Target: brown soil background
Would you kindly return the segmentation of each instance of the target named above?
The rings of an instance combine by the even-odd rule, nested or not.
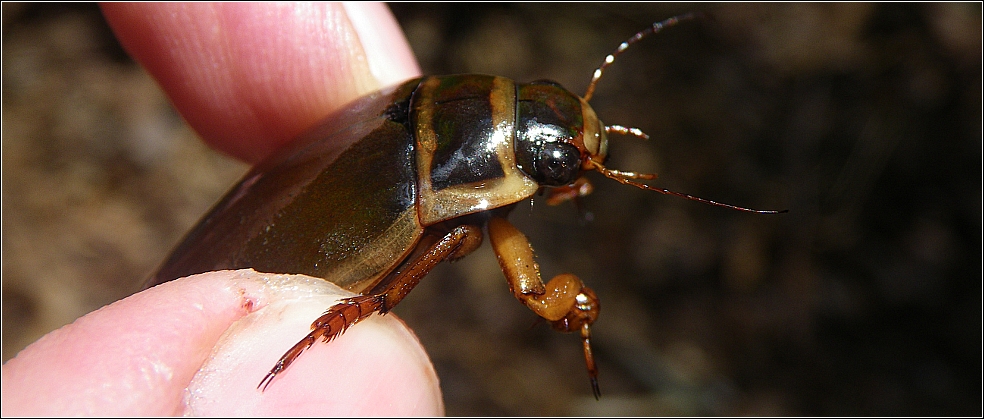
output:
[[[396,311],[416,332],[437,366],[449,415],[981,415],[981,4],[729,4],[725,5],[565,4],[393,4],[426,74],[489,73],[524,81],[551,78],[579,93],[584,90],[593,69],[621,41],[652,22],[690,10],[705,10],[714,18],[683,24],[632,48],[605,77],[592,104],[604,122],[644,128],[655,140],[613,139],[612,167],[660,173],[660,186],[730,203],[759,208],[790,208],[782,217],[746,214],[645,192],[594,176],[596,192],[575,207],[520,206],[511,218],[531,238],[546,276],[573,271],[598,292],[604,308],[594,330],[603,397],[598,403],[591,397],[576,337],[552,332],[510,296],[488,246],[457,264],[440,266]],[[30,342],[92,310],[133,293],[188,228],[247,168],[202,146],[149,77],[118,46],[95,5],[3,3],[2,252],[3,359],[9,359]]]

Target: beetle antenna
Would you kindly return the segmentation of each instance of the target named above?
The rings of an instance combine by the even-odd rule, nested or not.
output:
[[[614,133],[623,135],[632,136],[645,140],[650,139],[649,135],[644,132],[640,129],[632,127],[626,127],[619,125],[609,125],[605,127],[606,133],[610,134]]]
[[[624,42],[620,44],[616,50],[607,56],[603,62],[594,72],[591,80],[583,98],[584,102],[589,102],[592,96],[598,82],[602,76],[603,72],[614,62],[615,58],[628,48],[631,45],[639,41],[648,36],[659,32],[665,28],[675,25],[681,21],[692,19],[702,15],[692,12],[681,15],[672,17],[662,21],[654,23],[649,27],[639,32]]]
[[[629,179],[643,179],[647,180],[656,178],[657,174],[641,174],[633,172],[627,172],[609,169],[589,157],[589,161],[594,165],[595,169],[607,177],[617,181],[623,184],[634,186],[641,189],[658,192],[663,194],[676,196],[710,205],[728,208],[741,211],[763,214],[772,214],[787,213],[789,209],[779,210],[757,210],[733,205],[710,200],[683,193],[672,191],[633,181]]]

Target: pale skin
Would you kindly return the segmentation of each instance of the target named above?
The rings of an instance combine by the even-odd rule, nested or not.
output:
[[[275,276],[245,270],[208,273],[173,281],[113,303],[43,337],[2,366],[2,415],[256,415],[379,416],[444,414],[436,373],[416,337],[394,315],[373,316],[328,344],[315,344],[263,393],[255,387],[280,355],[310,330],[311,321],[345,293],[310,278]],[[395,20],[384,6],[356,4],[115,4],[103,5],[104,14],[128,52],[157,79],[181,114],[210,146],[253,164],[329,113],[362,94],[419,75],[419,69]]]

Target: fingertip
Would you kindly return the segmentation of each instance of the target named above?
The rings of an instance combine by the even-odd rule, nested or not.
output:
[[[370,70],[381,86],[389,86],[420,75],[420,68],[403,32],[398,23],[386,5],[381,3],[359,2],[342,3],[348,17],[359,37],[367,58]]]
[[[61,328],[46,335],[23,350],[4,365],[4,408],[13,415],[170,415],[180,410],[183,391],[222,332],[244,312],[239,295],[228,292],[221,282],[210,280],[208,275],[201,275],[139,293],[94,311]]]
[[[93,416],[172,415],[184,412],[223,416],[234,414],[296,415],[303,412],[316,415],[435,415],[444,413],[435,370],[414,335],[394,316],[371,316],[329,344],[318,343],[272,383],[266,392],[257,391],[257,384],[285,350],[309,331],[310,322],[338,299],[352,295],[325,281],[301,275],[274,275],[245,270],[206,273],[168,282],[97,310],[43,337],[3,365],[3,415],[86,415]]]
[[[311,322],[337,301],[340,295],[310,295],[275,301],[238,321],[228,329],[189,386],[185,414],[209,416],[238,415],[345,416],[443,415],[443,404],[436,374],[429,359],[413,333],[397,317],[374,315],[354,326],[330,343],[316,342],[271,381],[265,389],[257,387],[282,354],[309,332]]]

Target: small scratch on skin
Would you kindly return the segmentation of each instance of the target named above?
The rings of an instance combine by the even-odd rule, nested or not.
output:
[[[242,312],[243,316],[254,313],[267,306],[270,301],[277,301],[286,297],[292,299],[342,291],[342,289],[320,278],[307,277],[300,275],[265,274],[247,269],[237,275],[229,288],[239,299],[238,306]]]
[[[237,292],[241,301],[240,306],[245,312],[247,315],[256,311],[257,303],[256,298],[251,296],[250,295],[245,287],[241,286],[237,288]]]
[[[253,299],[249,298],[245,298],[245,300],[242,306],[246,311],[247,313],[251,313],[254,311],[255,303]]]

